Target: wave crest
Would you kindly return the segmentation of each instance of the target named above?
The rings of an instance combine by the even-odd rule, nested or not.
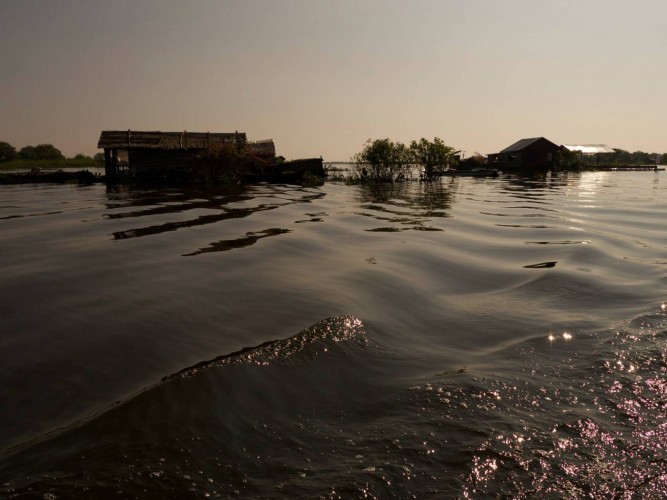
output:
[[[240,363],[251,363],[263,365],[279,360],[283,360],[303,351],[307,347],[317,342],[322,343],[325,351],[329,345],[345,341],[356,341],[364,344],[368,342],[362,321],[354,316],[344,315],[322,320],[293,336],[286,339],[268,341],[257,346],[247,347],[235,352],[219,356],[211,360],[203,361],[179,371],[162,379],[163,382],[176,378],[193,376],[201,370],[217,366]]]

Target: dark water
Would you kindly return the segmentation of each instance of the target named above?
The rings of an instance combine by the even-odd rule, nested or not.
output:
[[[131,189],[42,185],[0,187],[0,391],[0,496],[45,498],[358,497],[384,498],[529,497],[662,498],[667,492],[667,262],[667,183],[662,172],[613,172],[536,178],[456,179],[430,185],[414,183],[378,189],[329,183],[321,187],[257,186],[237,190]]]

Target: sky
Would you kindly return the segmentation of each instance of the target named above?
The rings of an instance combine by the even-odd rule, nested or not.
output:
[[[277,153],[291,159],[322,156],[327,161],[346,161],[362,148],[367,139],[386,138],[407,143],[414,139],[439,137],[466,155],[494,153],[522,138],[543,136],[559,144],[603,144],[632,151],[667,153],[667,0],[263,0],[0,0],[0,140],[19,148],[49,142],[68,156],[96,153],[100,130],[135,130],[245,132],[250,140],[274,139]]]

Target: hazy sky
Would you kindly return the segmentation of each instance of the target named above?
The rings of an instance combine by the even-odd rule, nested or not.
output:
[[[94,154],[101,129],[228,132],[245,131],[251,140],[274,138],[278,154],[291,158],[322,156],[327,160],[348,160],[368,138],[389,138],[400,141],[437,136],[470,154],[496,152],[521,138],[543,136],[557,143],[603,143],[629,150],[667,153],[667,0],[436,0],[432,1],[334,0],[227,1],[223,0],[0,0],[0,139],[18,147],[52,142],[69,157],[77,153]]]

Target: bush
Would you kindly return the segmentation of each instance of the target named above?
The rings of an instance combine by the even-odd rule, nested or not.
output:
[[[422,179],[430,180],[438,176],[456,164],[458,151],[451,147],[446,145],[442,139],[435,137],[433,142],[423,138],[418,141],[412,141],[409,148],[402,143],[384,139],[368,140],[361,151],[352,157],[357,180],[362,182],[367,181],[394,182],[406,179],[411,177],[410,173],[413,167],[418,166],[422,168]]]
[[[452,147],[446,145],[442,139],[435,137],[432,142],[422,137],[419,142],[412,140],[410,147],[411,159],[414,164],[422,167],[422,177],[426,180],[430,180],[448,170],[455,162],[455,156],[458,152]]]
[[[362,180],[393,182],[404,179],[407,175],[411,160],[411,156],[407,147],[403,144],[399,142],[394,142],[388,139],[378,139],[374,140],[368,139],[361,152],[354,155],[352,159],[357,177]]]

